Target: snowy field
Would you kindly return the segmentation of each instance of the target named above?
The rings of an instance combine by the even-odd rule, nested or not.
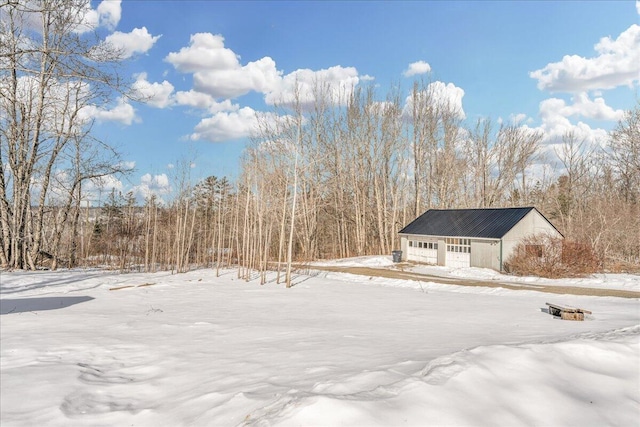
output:
[[[530,426],[640,426],[640,301],[636,299],[552,294],[499,288],[454,286],[324,272],[295,276],[295,287],[239,280],[231,269],[217,278],[211,269],[182,274],[122,274],[93,270],[0,273],[0,426],[412,426]],[[638,275],[599,275],[589,279],[552,281],[556,284],[638,290]],[[593,311],[583,322],[561,321],[546,313],[546,301],[576,306]],[[419,267],[424,273],[487,280],[512,280],[486,270]],[[393,269],[390,257],[367,257],[333,263]]]

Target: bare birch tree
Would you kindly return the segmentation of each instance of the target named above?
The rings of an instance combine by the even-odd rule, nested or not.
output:
[[[4,4],[0,13],[0,175],[0,225],[3,243],[0,248],[0,264],[14,268],[35,268],[43,243],[45,209],[54,174],[70,162],[64,155],[76,141],[89,142],[90,122],[83,113],[88,105],[108,102],[114,92],[122,89],[120,79],[115,67],[122,59],[122,53],[95,39],[93,32],[79,31],[85,28],[86,2],[81,0],[44,0],[36,2],[21,0]],[[73,194],[81,182],[89,178],[88,174],[79,174],[70,189]]]

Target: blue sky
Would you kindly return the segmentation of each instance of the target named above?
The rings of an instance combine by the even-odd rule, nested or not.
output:
[[[170,198],[172,179],[181,164],[188,165],[193,180],[211,175],[237,177],[240,168],[239,159],[253,125],[255,112],[271,112],[273,101],[287,96],[295,80],[318,79],[342,86],[375,84],[383,98],[391,85],[399,85],[407,94],[415,78],[429,78],[441,85],[443,93],[460,103],[470,126],[480,117],[517,123],[545,132],[545,147],[552,147],[568,129],[596,144],[640,98],[640,3],[632,1],[512,1],[432,1],[318,1],[128,1],[90,2],[105,37],[131,54],[123,72],[148,99],[146,104],[120,100],[95,109],[97,134],[116,145],[136,171],[128,178],[105,184],[143,197],[151,192]]]

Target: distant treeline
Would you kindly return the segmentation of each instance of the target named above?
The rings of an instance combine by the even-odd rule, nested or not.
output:
[[[113,192],[97,213],[86,207],[88,187],[103,179],[127,173],[126,165],[111,145],[97,139],[85,111],[120,96],[136,98],[117,71],[125,53],[101,42],[97,34],[74,31],[81,23],[84,0],[45,0],[38,2],[12,1],[3,5],[0,81],[0,267],[9,268],[69,267],[96,264],[125,269],[184,271],[194,266],[237,266],[240,277],[286,264],[289,272],[293,261],[389,253],[398,247],[397,231],[428,208],[535,206],[550,219],[568,239],[591,247],[605,269],[640,263],[640,107],[628,111],[612,132],[596,147],[572,133],[565,134],[553,155],[559,159],[557,171],[539,169],[548,159],[543,158],[542,133],[517,123],[494,125],[485,118],[468,125],[456,105],[446,100],[433,82],[417,81],[406,98],[397,87],[380,96],[373,85],[337,90],[318,84],[311,97],[296,95],[259,119],[259,125],[238,167],[241,172],[235,183],[213,175],[193,185],[184,170],[171,185],[177,192],[164,202],[151,195],[141,206],[132,195]]]

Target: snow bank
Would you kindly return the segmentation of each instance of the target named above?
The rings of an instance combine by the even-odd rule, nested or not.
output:
[[[573,278],[551,279],[529,276],[515,276],[502,274],[490,269],[470,268],[460,268],[456,269],[443,267],[435,267],[440,270],[440,274],[451,277],[474,279],[498,281],[506,283],[519,283],[553,286],[614,289],[636,291],[640,291],[640,275],[624,274],[594,274],[585,278]],[[423,272],[428,275],[433,267],[419,267],[412,270],[418,272]]]
[[[438,358],[430,362],[420,373],[399,382],[354,393],[321,393],[301,398],[293,404],[288,402],[273,425],[290,426],[294,425],[315,426],[340,425],[344,426],[437,425],[495,426],[502,425],[638,425],[640,414],[637,404],[639,371],[638,356],[640,350],[637,327],[617,331],[602,340],[584,339],[552,344],[534,344],[519,346],[495,346],[481,347]],[[360,383],[361,378],[357,376],[353,380]],[[367,377],[376,378],[372,372]]]

